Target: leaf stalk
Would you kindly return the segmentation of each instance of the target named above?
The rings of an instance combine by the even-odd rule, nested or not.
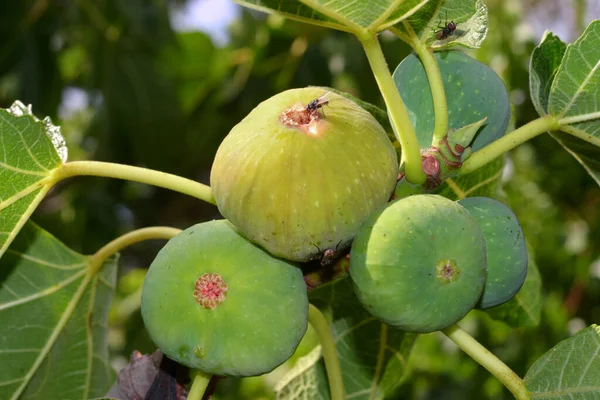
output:
[[[521,144],[547,131],[556,130],[560,128],[560,122],[554,117],[549,115],[534,120],[509,133],[472,154],[463,164],[459,171],[459,175],[465,175],[478,169]]]
[[[144,228],[132,231],[113,240],[97,251],[91,258],[89,265],[89,270],[92,275],[98,272],[108,258],[125,248],[129,246],[146,240],[159,239],[170,239],[182,231],[176,228],[159,226],[160,227],[152,227]]]
[[[76,176],[93,176],[106,177],[126,180],[153,185],[186,194],[216,205],[216,201],[213,196],[210,186],[185,178],[175,175],[150,169],[120,164],[92,161],[77,161],[63,164],[53,172],[52,177],[55,183],[65,178]]]
[[[517,400],[530,400],[530,395],[522,379],[504,363],[459,326],[456,324],[441,331],[462,350],[474,360],[485,368],[493,375],[514,395]]]
[[[364,32],[357,36],[362,44],[383,98],[386,104],[396,136],[402,147],[402,161],[405,166],[406,178],[409,182],[419,184],[425,182],[426,176],[421,165],[421,157],[419,144],[407,111],[400,95],[396,87],[386,62],[380,45],[376,35],[370,33]]]

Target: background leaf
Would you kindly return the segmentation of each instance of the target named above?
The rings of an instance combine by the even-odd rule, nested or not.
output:
[[[116,256],[109,260],[97,274],[92,274],[88,269],[89,258],[72,251],[46,232],[32,223],[27,223],[0,261],[0,372],[0,399],[57,399],[62,398],[85,399],[104,395],[116,377],[108,360],[107,328],[108,312],[116,280]]]
[[[461,52],[452,51],[448,52],[436,52],[435,56],[441,72],[448,104],[449,122],[449,129],[456,129],[487,117],[487,122],[472,142],[472,150],[476,151],[504,135],[510,119],[510,108],[507,91],[502,81],[492,69]],[[411,54],[400,63],[392,75],[407,109],[422,149],[429,148],[433,137],[434,119],[432,98],[427,77],[423,66],[417,55]]]
[[[429,43],[432,48],[440,48],[449,45],[459,45],[470,48],[479,48],[486,36],[488,27],[487,8],[482,0],[432,0],[412,15],[393,27],[403,35],[410,37],[414,34],[419,40]],[[442,40],[436,40],[436,32],[453,20],[457,25],[457,29],[447,38]]]
[[[6,110],[0,108],[0,183],[0,248],[0,258],[18,232],[50,188],[51,184],[48,179],[54,170],[60,166],[67,158],[66,146],[58,127],[53,126],[49,118],[40,121],[31,114],[31,105],[27,108],[21,102],[15,102],[12,107]]]
[[[309,294],[310,302],[319,308],[331,322],[332,333],[338,350],[344,381],[346,398],[359,399],[378,399],[391,394],[405,378],[406,370],[406,363],[416,336],[390,327],[376,319],[364,309],[354,294],[351,279],[345,278],[312,290]],[[278,385],[278,399],[311,399],[316,398],[329,399],[329,391],[322,359],[320,357],[320,348],[316,348],[284,378],[283,384]]]
[[[530,78],[529,82],[530,86],[530,93],[533,104],[540,115],[548,114],[548,105],[552,83],[563,58],[567,46],[556,36],[552,32],[546,31],[540,44],[533,50],[530,60]]]
[[[557,70],[553,79],[548,102],[548,113],[560,118],[562,132],[553,133],[554,137],[578,160],[596,181],[600,186],[600,103],[598,99],[600,95],[600,21],[594,21],[587,28],[580,38],[572,44],[568,45],[561,63]],[[545,74],[544,78],[549,79],[548,73],[556,67],[556,62],[562,50],[561,44],[554,40],[550,43],[547,35],[547,40],[543,41],[532,57],[531,87],[535,87],[541,76]],[[541,60],[534,59],[535,54],[544,54]],[[535,96],[544,99],[545,92]],[[539,112],[540,106],[536,106]]]
[[[558,344],[542,356],[531,366],[524,379],[527,388],[531,393],[532,398],[557,399],[576,399],[580,400],[597,399],[600,392],[600,346],[600,327],[594,324]]]
[[[368,27],[373,30],[377,31],[385,29],[412,14],[430,0],[357,0],[350,2],[343,0],[334,0],[330,1],[320,0],[308,0],[303,1],[295,0],[236,0],[236,2],[244,6],[266,12],[275,12],[283,15],[288,18],[341,30],[349,30],[355,32],[359,29]]]

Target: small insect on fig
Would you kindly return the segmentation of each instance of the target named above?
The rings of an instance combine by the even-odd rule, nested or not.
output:
[[[312,119],[316,119],[321,117],[319,110],[324,106],[329,104],[329,96],[330,92],[328,92],[323,95],[309,102],[306,107],[306,110],[311,118]],[[323,112],[323,118],[325,115],[324,110]]]
[[[457,27],[457,24],[453,21],[447,22],[447,15],[446,17],[446,21],[444,26],[438,25],[439,30],[435,31],[434,32],[435,36],[437,40],[442,40],[447,38],[453,34]]]

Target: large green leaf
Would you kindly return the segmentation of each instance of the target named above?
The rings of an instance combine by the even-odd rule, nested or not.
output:
[[[579,119],[582,123],[600,118],[600,111],[598,101],[598,97],[600,93],[600,21],[594,21],[576,42],[567,46],[564,56],[555,76],[550,93],[548,108],[550,114],[564,118],[569,117]],[[596,124],[593,130],[596,134],[600,134],[600,127]],[[582,130],[587,131],[584,126]]]
[[[67,160],[67,149],[59,128],[53,125],[49,118],[40,121],[31,113],[31,106],[27,107],[17,101],[8,109],[0,109],[0,258],[23,225],[53,184],[50,178],[53,171]]]
[[[29,222],[25,226],[0,261],[0,354],[0,399],[83,399],[103,396],[116,378],[108,360],[107,332],[108,311],[116,279],[116,258],[111,258],[98,273],[88,269],[90,258],[72,251],[44,230]]]
[[[412,38],[427,43],[433,48],[439,48],[451,45],[459,45],[470,48],[479,48],[486,36],[488,27],[487,8],[482,0],[432,0],[422,7],[415,13],[394,26],[394,32],[404,39]],[[437,41],[436,33],[450,22],[456,23],[456,30],[446,38]]]
[[[291,19],[341,30],[355,32],[368,28],[373,31],[379,31],[384,30],[416,12],[420,8],[430,0],[356,0],[352,1],[338,0],[234,0],[239,4],[251,8],[270,13],[275,12]]]
[[[530,392],[532,399],[540,398],[547,399],[572,399],[583,400],[600,398],[600,326],[592,325],[558,344],[537,360],[528,371],[524,379],[525,385]]]
[[[550,33],[546,33],[540,44],[533,52],[530,63],[530,84],[532,100],[540,116],[548,114],[558,118],[561,126],[560,131],[551,133],[557,141],[578,160],[596,181],[600,184],[600,103],[598,99],[600,95],[600,21],[593,21],[578,40],[566,47],[558,38]]]
[[[309,296],[311,303],[320,308],[331,322],[331,328],[337,348],[343,374],[346,398],[359,399],[380,399],[393,392],[405,377],[406,371],[406,361],[412,348],[416,335],[394,329],[381,322],[367,312],[357,300],[349,277],[332,283],[327,284],[310,292]],[[277,388],[277,399],[329,399],[329,390],[320,348],[318,347],[307,356],[299,360],[297,365],[282,380]]]
[[[435,56],[441,72],[448,104],[449,129],[457,129],[487,117],[486,123],[473,141],[472,150],[476,151],[504,135],[510,119],[510,107],[507,91],[502,81],[492,69],[463,53],[455,51],[448,52],[436,52]],[[393,74],[393,78],[408,111],[411,122],[415,128],[421,149],[429,148],[433,137],[434,121],[433,102],[429,82],[422,63],[416,55],[412,54],[399,64]]]
[[[542,306],[541,277],[531,249],[528,247],[528,262],[526,279],[518,293],[510,300],[503,304],[487,309],[486,313],[496,320],[500,320],[513,327],[534,327],[539,324]]]

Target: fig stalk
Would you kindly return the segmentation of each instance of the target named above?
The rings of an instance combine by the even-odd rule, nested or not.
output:
[[[309,322],[317,334],[320,342],[325,363],[330,391],[330,396],[331,400],[342,400],[345,398],[343,381],[339,359],[335,342],[331,333],[329,325],[320,310],[311,304],[309,304],[308,317]]]
[[[208,374],[198,369],[194,369],[189,373],[192,377],[192,383],[190,391],[188,395],[187,400],[202,400],[204,394],[212,376],[211,374]]]
[[[493,375],[514,395],[517,400],[529,400],[530,396],[522,379],[505,364],[458,325],[455,324],[441,331],[462,350],[474,360],[485,368]]]

